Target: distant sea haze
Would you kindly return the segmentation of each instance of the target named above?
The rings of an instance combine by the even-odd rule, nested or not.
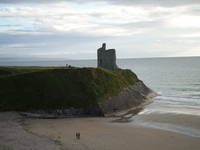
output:
[[[147,106],[144,113],[174,113],[187,114],[200,115],[200,57],[178,57],[176,58],[153,58],[121,59],[117,60],[118,65],[120,68],[129,69],[136,73],[139,78],[144,81],[146,85],[153,89],[155,91],[161,95],[154,99],[153,103]],[[46,60],[44,61],[13,61],[4,59],[0,59],[0,66],[65,66],[66,64],[74,66],[83,67],[96,67],[96,60],[73,60],[59,61],[55,60],[51,61]]]

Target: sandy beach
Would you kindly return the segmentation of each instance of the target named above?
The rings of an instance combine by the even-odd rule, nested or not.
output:
[[[119,150],[128,150],[170,150],[199,150],[200,144],[200,138],[195,136],[186,134],[174,131],[166,130],[144,126],[134,122],[140,122],[146,120],[147,122],[172,123],[178,126],[182,124],[182,128],[191,129],[191,131],[200,131],[200,120],[198,116],[179,115],[161,114],[141,115],[134,117],[132,122],[126,123],[113,123],[113,118],[76,118],[54,119],[25,119],[13,112],[7,113],[0,113],[0,149],[6,149],[23,150],[27,149],[38,150],[57,150],[61,149],[68,150]],[[81,135],[80,140],[76,140],[75,133],[79,131]]]
[[[0,150],[59,150],[60,148],[60,146],[56,144],[55,143],[55,142],[46,137],[35,135],[26,131],[23,126],[23,118],[16,113],[14,112],[1,112],[0,115]]]

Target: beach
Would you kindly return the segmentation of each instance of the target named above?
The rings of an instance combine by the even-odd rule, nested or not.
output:
[[[60,150],[60,148],[58,144],[55,144],[55,142],[46,137],[39,136],[26,131],[23,124],[24,121],[22,117],[20,116],[15,112],[0,112],[0,150]]]
[[[110,150],[134,150],[132,149],[141,150],[180,150],[198,150],[200,146],[200,139],[197,134],[188,134],[187,130],[200,132],[200,121],[199,116],[172,114],[148,114],[135,115],[130,122],[124,123],[112,122],[117,118],[74,118],[52,119],[37,119],[23,118],[14,112],[0,113],[0,140],[0,145],[8,146],[16,150],[31,149],[41,149],[46,150],[50,149],[83,150],[103,150],[101,149]],[[168,124],[172,124],[180,128],[170,130],[170,129],[161,128],[142,123],[141,122],[156,123]],[[80,140],[76,139],[75,133],[80,131]],[[183,129],[185,128],[187,132],[179,132],[179,129]]]
[[[0,0],[0,137],[0,150],[200,150],[200,0],[93,0]]]

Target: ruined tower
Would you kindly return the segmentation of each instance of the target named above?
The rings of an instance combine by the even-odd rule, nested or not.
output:
[[[100,67],[108,69],[113,70],[118,68],[116,62],[116,54],[115,49],[110,49],[106,50],[106,43],[103,43],[101,49],[100,47],[97,51],[98,62],[96,63],[98,63],[98,67]]]

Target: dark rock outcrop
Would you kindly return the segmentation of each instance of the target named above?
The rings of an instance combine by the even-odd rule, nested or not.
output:
[[[105,116],[109,116],[112,115],[117,112],[127,110],[132,108],[137,107],[147,102],[151,99],[157,95],[156,93],[147,87],[146,86],[141,80],[133,85],[130,86],[122,90],[118,95],[110,97],[108,99],[101,102],[99,102],[99,106]]]

